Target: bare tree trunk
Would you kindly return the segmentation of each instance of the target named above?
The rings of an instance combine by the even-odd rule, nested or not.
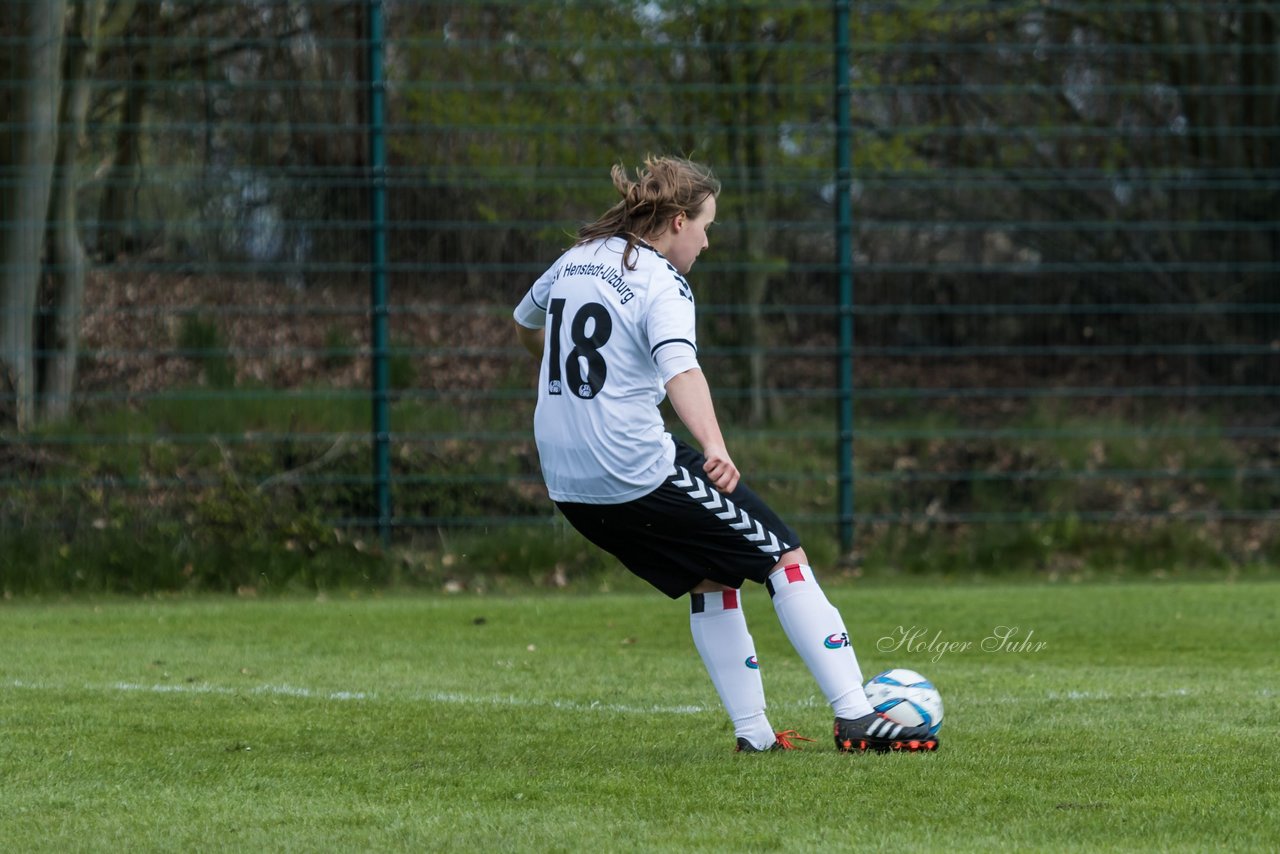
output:
[[[770,263],[770,235],[767,228],[757,223],[759,214],[748,212],[746,217],[749,221],[743,228],[744,242],[743,247],[748,267],[743,275],[744,283],[742,302],[745,310],[742,320],[741,338],[744,346],[749,348],[747,355],[749,396],[748,422],[753,425],[763,424],[768,417],[767,376],[767,325],[764,314],[764,305],[771,276]],[[756,177],[757,182],[762,180],[760,164],[753,159],[745,172]],[[753,141],[748,147],[755,148]]]
[[[712,63],[716,83],[733,87],[736,94],[723,101],[723,121],[727,129],[725,144],[739,196],[759,194],[767,185],[771,171],[768,157],[764,150],[760,128],[768,124],[768,107],[764,99],[749,91],[750,84],[760,83],[772,58],[768,50],[752,47],[714,57]],[[735,343],[745,351],[745,370],[739,382],[747,393],[745,419],[751,425],[763,424],[768,416],[766,348],[768,341],[764,304],[773,272],[769,265],[772,249],[771,231],[764,223],[765,211],[742,208],[737,227],[745,268],[738,302],[743,312],[733,322]],[[725,18],[705,22],[704,26],[719,37],[754,43],[760,39],[761,26],[758,15],[731,5]]]
[[[110,261],[136,248],[139,241],[136,222],[137,200],[141,171],[142,124],[150,87],[142,84],[151,81],[154,49],[150,39],[154,29],[153,16],[157,15],[157,8],[150,4],[136,7],[130,2],[124,32],[141,39],[142,44],[130,46],[131,60],[125,86],[112,164],[104,180],[104,188],[99,207],[99,243],[104,260]]]
[[[19,43],[12,48],[13,65],[9,79],[18,81],[8,113],[11,129],[0,141],[1,162],[18,178],[0,188],[0,342],[0,360],[15,397],[14,421],[21,431],[34,422],[37,387],[34,347],[35,315],[41,272],[41,252],[52,185],[61,84],[61,49],[66,0],[49,0],[40,3],[4,4],[3,32],[19,36]]]
[[[100,44],[100,34],[123,26],[134,3],[116,3],[111,21],[101,20],[106,0],[80,0],[74,5],[65,43],[63,96],[60,111],[60,127],[55,166],[56,180],[49,206],[47,239],[50,268],[48,305],[53,309],[39,329],[39,349],[49,355],[37,371],[44,394],[40,417],[45,420],[65,418],[69,414],[75,385],[79,328],[88,263],[79,232],[76,199],[77,184],[76,163],[89,105],[89,78],[95,66]]]
[[[765,353],[768,342],[763,315],[763,306],[770,278],[765,262],[771,253],[769,229],[761,224],[763,210],[747,212],[744,245],[748,266],[745,272],[743,302],[745,310],[741,330],[743,345],[749,348],[747,357],[749,400],[748,423],[757,426],[763,424],[767,417]],[[743,122],[752,130],[741,136],[741,150],[735,153],[744,187],[750,187],[755,194],[765,187],[769,172],[761,147],[760,128],[768,124],[763,98],[747,96],[739,106],[743,111]],[[741,81],[750,84],[756,83],[759,71],[768,60],[752,48],[744,54],[739,72]],[[758,39],[759,23],[754,16],[748,16],[750,38]]]

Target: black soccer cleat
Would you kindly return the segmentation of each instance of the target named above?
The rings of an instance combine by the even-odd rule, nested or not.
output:
[[[923,726],[908,726],[900,724],[877,712],[852,720],[835,718],[834,735],[837,750],[846,753],[903,751],[908,752],[937,751],[939,744],[938,737]]]
[[[777,750],[799,750],[803,748],[792,742],[799,741],[811,742],[815,740],[800,735],[793,729],[775,733],[775,742],[771,745],[762,749],[754,747],[747,739],[739,737],[736,743],[735,752],[752,753],[767,752]]]

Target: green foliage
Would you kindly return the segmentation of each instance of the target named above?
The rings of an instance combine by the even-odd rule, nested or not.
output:
[[[530,404],[497,397],[484,406],[406,398],[393,405],[393,426],[399,436],[437,435],[437,440],[400,439],[392,449],[393,511],[400,520],[395,554],[382,554],[369,532],[341,521],[368,519],[373,502],[366,396],[312,388],[289,397],[244,388],[221,395],[181,391],[139,405],[94,411],[81,423],[47,428],[41,436],[62,449],[20,486],[10,483],[0,500],[8,524],[0,529],[0,587],[10,592],[286,589],[370,584],[493,586],[502,578],[560,585],[604,576],[618,565],[564,525],[546,497],[528,427]],[[990,436],[962,429],[963,420],[939,407],[920,406],[862,431],[857,450],[855,551],[842,555],[830,520],[836,512],[835,445],[819,413],[808,430],[794,418],[763,431],[729,435],[735,458],[750,482],[799,532],[814,565],[865,575],[1038,575],[1069,578],[1207,570],[1226,574],[1251,566],[1280,565],[1280,535],[1262,518],[1280,499],[1280,483],[1264,469],[1250,469],[1251,448],[1213,435],[1223,421],[1213,413],[1172,417],[1151,412],[1143,424],[1044,405]],[[1260,514],[1260,521],[1215,522],[1213,514]],[[1206,521],[1181,522],[1170,513],[1204,513]]]
[[[233,363],[216,322],[203,319],[196,315],[188,315],[183,318],[178,334],[177,346],[183,355],[199,364],[206,383],[214,389],[226,389],[235,386],[235,371]]]
[[[0,498],[6,524],[0,528],[0,590],[13,594],[91,591],[144,593],[183,590],[288,590],[392,583],[405,566],[378,548],[375,535],[340,520],[368,518],[372,504],[367,398],[317,392],[287,398],[244,389],[220,397],[192,391],[156,398],[143,405],[94,412],[85,423],[48,428],[47,438],[97,436],[94,442],[68,441],[67,454],[51,458],[48,468],[21,486],[11,484]],[[550,515],[550,505],[535,484],[536,462],[526,446],[492,457],[492,448],[459,439],[432,445],[406,442],[395,449],[396,515],[411,519]],[[476,429],[475,413],[407,401],[394,407],[396,429],[406,433]],[[430,572],[404,575],[404,582],[438,583],[442,567],[433,558]],[[507,410],[486,423],[491,427],[525,419]],[[167,435],[164,441],[138,442],[132,436]],[[254,440],[256,434],[287,435],[291,438]],[[187,444],[182,436],[212,437]]]
[[[41,507],[27,513],[22,529],[0,529],[0,590],[6,595],[26,595],[58,592],[147,594],[166,591],[263,592],[387,583],[390,563],[359,539],[328,525],[316,510],[229,482],[177,493],[158,506],[142,506],[136,499],[104,494],[103,490],[85,489],[74,516],[66,499],[53,501],[46,490],[31,494]]]
[[[324,341],[324,352],[323,361],[326,368],[330,370],[336,370],[350,365],[354,360],[354,351],[347,331],[335,326],[331,326],[325,330]]]
[[[433,85],[408,88],[403,105],[405,120],[432,130],[421,136],[398,135],[390,141],[395,158],[450,174],[450,186],[487,192],[461,192],[448,215],[458,220],[488,222],[525,212],[572,221],[592,218],[617,199],[608,182],[608,168],[617,161],[634,168],[647,153],[684,154],[716,165],[728,182],[724,219],[808,218],[812,203],[809,189],[790,178],[795,170],[828,165],[830,86],[821,81],[829,69],[829,16],[827,10],[797,6],[779,10],[762,3],[742,3],[729,9],[713,4],[652,4],[643,10],[630,5],[557,4],[451,7],[446,25],[431,14],[411,14],[402,23],[406,37],[398,58],[398,71],[408,80],[431,80]],[[563,243],[563,228],[544,229],[546,254]],[[733,50],[707,49],[718,44],[735,44]]]
[[[410,352],[405,352],[403,348],[393,348],[388,358],[388,382],[391,389],[401,391],[417,387],[418,383],[417,369],[412,356]]]

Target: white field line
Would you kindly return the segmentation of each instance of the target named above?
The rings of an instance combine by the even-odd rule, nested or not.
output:
[[[241,694],[262,695],[281,695],[309,699],[319,699],[339,701],[373,699],[375,695],[365,692],[336,691],[332,692],[319,691],[287,685],[262,685],[242,689],[203,683],[157,683],[149,684],[125,682],[121,681],[102,685],[86,684],[74,689],[103,693],[125,693],[237,695]],[[12,680],[7,686],[17,689],[46,690],[72,690],[71,686],[21,680]]]
[[[74,686],[11,679],[4,688],[41,691],[81,690],[98,693],[124,693],[233,696],[242,695],[268,695],[327,701],[363,701],[376,702],[382,699],[376,692],[360,691],[326,691],[288,685],[261,685],[245,688],[236,688],[205,683],[144,683],[120,682]],[[720,710],[704,705],[663,705],[641,706],[594,701],[588,702],[543,699],[504,695],[485,696],[432,691],[395,695],[411,701],[439,704],[550,708],[569,711],[598,711],[625,714],[696,714]]]
[[[507,696],[492,696],[482,697],[450,692],[429,692],[413,695],[414,699],[440,704],[475,705],[495,705],[507,707],[539,707],[570,711],[599,711],[622,714],[664,714],[685,715],[718,712],[718,708],[702,705],[663,705],[641,706],[594,701],[588,702],[561,700],[550,700],[527,697]]]
[[[99,693],[239,696],[282,696],[300,699],[339,702],[378,702],[384,698],[374,691],[326,691],[284,684],[266,684],[243,688],[216,685],[209,683],[151,683],[119,682],[73,686],[23,680],[9,680],[0,687],[16,690],[52,691],[81,690]],[[718,706],[700,705],[635,705],[594,701],[588,702],[505,695],[479,695],[456,692],[427,691],[386,696],[431,704],[494,706],[518,708],[546,708],[575,712],[602,712],[618,714],[661,714],[684,715],[722,712]],[[1204,693],[1188,687],[1161,691],[1115,692],[1103,690],[1052,692],[1036,696],[1012,696],[988,699],[982,702],[1001,704],[1041,703],[1073,703],[1144,700],[1174,700]],[[796,701],[770,704],[770,708],[789,709],[821,707],[825,704],[815,696]],[[1259,698],[1270,699],[1276,696],[1274,689],[1262,688],[1256,692]]]

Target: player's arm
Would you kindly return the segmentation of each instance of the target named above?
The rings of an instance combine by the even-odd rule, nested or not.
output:
[[[516,327],[518,340],[536,360],[541,360],[544,348],[545,328],[531,329],[517,322]]]
[[[537,361],[541,361],[544,346],[546,314],[550,285],[554,278],[554,267],[545,273],[531,286],[513,312],[517,337],[520,343]]]
[[[707,461],[704,468],[706,474],[716,488],[725,493],[730,493],[735,489],[740,478],[739,471],[728,454],[715,413],[708,383],[700,368],[694,368],[675,375],[666,383],[666,391],[676,413],[698,443]]]

